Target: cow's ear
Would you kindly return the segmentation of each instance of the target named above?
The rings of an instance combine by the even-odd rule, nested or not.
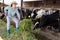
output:
[[[12,8],[12,3],[11,6]]]

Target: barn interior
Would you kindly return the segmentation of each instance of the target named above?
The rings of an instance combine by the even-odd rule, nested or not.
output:
[[[23,2],[19,4],[22,5],[18,7],[22,10],[22,8],[27,9],[31,10],[30,9],[32,10],[35,9],[40,9],[41,8],[46,9],[44,8],[48,9],[52,9],[50,8],[57,9],[60,11],[60,0],[25,0],[27,1],[23,0],[20,2]],[[39,38],[43,37],[46,37],[48,39],[46,40],[60,40],[60,33],[55,32],[48,30],[41,30],[40,33],[36,33],[34,34],[37,39],[40,40]],[[2,6],[3,7],[5,7],[9,5],[2,3],[0,3],[0,10],[4,15],[3,10],[4,12],[4,8],[2,10]],[[59,15],[58,24],[60,28],[60,13]],[[3,19],[5,21],[6,21],[4,17]],[[46,36],[46,35],[47,35],[48,36]],[[40,36],[41,36],[42,37],[40,37]]]

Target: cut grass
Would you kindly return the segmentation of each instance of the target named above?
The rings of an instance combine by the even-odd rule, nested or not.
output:
[[[15,27],[11,25],[10,29],[11,33],[10,36],[7,36],[6,23],[4,21],[0,20],[0,36],[5,40],[37,40],[34,35],[30,32],[32,30],[30,30],[32,23],[31,19],[24,19],[24,21],[23,19],[19,25],[19,29],[20,30],[16,31]]]

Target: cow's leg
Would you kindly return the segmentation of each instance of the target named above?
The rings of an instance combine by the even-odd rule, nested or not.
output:
[[[53,27],[55,30],[53,31],[58,32],[59,30],[59,26],[57,21],[56,23],[54,23]]]

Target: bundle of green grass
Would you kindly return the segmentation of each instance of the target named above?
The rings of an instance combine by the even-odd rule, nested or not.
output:
[[[19,25],[19,28],[24,31],[25,30],[26,31],[30,31],[31,29],[32,24],[33,26],[31,19],[25,19],[21,21]]]
[[[0,36],[1,36],[3,40],[37,40],[34,35],[34,34],[30,32],[32,24],[32,23],[31,19],[25,19],[21,21],[19,25],[19,29],[20,30],[16,31],[15,27],[11,25],[10,28],[11,33],[10,36],[7,36],[6,25],[6,23],[4,21],[0,20]]]

